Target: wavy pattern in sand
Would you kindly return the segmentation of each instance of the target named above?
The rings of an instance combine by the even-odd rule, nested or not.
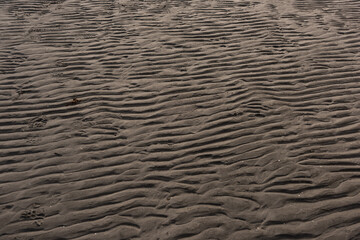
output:
[[[56,0],[8,1],[0,1],[0,232],[0,239],[77,239],[316,239],[360,239],[360,101],[360,4],[357,0],[335,1],[296,0],[290,1],[186,1],[124,0],[104,1]]]

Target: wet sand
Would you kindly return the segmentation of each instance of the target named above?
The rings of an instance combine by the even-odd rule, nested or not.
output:
[[[118,0],[112,1],[68,0],[5,0],[0,2],[0,240],[65,240],[144,239],[148,240],[187,239],[245,239],[307,239],[360,240],[360,5],[358,0],[335,1],[295,0],[240,1]]]

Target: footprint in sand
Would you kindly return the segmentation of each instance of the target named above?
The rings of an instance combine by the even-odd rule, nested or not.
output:
[[[43,223],[43,219],[45,218],[45,212],[43,208],[32,208],[34,209],[30,209],[23,211],[20,217],[23,220],[34,220],[34,224],[40,227]]]
[[[30,120],[30,121],[28,125],[29,128],[33,129],[40,128],[44,127],[47,123],[48,121],[46,117],[44,116],[39,116],[41,117],[36,117]]]

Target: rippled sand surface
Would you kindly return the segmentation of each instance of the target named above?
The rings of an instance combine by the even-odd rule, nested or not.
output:
[[[104,240],[133,239],[156,240],[188,239],[249,240],[308,239],[355,240],[360,238],[360,2],[356,0],[221,1],[187,0],[1,0],[0,8],[0,240]]]

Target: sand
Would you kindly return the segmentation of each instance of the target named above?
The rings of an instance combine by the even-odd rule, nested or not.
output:
[[[360,3],[356,0],[309,0],[265,1],[145,0],[2,0],[0,7],[0,240],[75,240],[140,239],[150,240],[181,239],[266,239],[360,239]]]

